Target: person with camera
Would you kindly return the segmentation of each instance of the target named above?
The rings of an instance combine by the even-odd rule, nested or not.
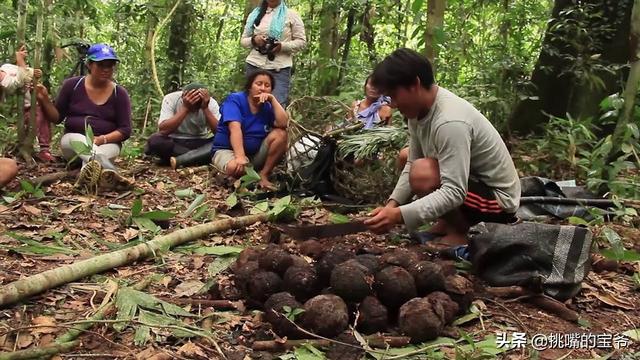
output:
[[[74,77],[65,80],[58,94],[54,105],[51,101],[46,88],[39,84],[37,88],[38,99],[42,104],[45,114],[50,121],[57,123],[64,121],[64,134],[60,140],[62,152],[65,159],[70,160],[77,156],[86,164],[93,157],[102,165],[101,185],[116,189],[131,187],[131,182],[117,173],[117,169],[112,162],[119,155],[122,143],[130,137],[132,125],[131,118],[131,104],[128,92],[124,87],[115,83],[113,76],[119,59],[113,48],[105,44],[100,43],[91,45],[87,52],[87,65],[89,72],[88,76]],[[76,141],[87,144],[86,129],[90,125],[94,136],[91,155],[77,153],[73,145]]]
[[[23,44],[15,54],[16,58],[16,64],[3,64],[0,68],[0,99],[4,99],[5,96],[13,94],[19,90],[24,91],[23,119],[28,129],[31,107],[31,92],[33,79],[39,79],[42,75],[41,70],[28,67],[26,63],[27,51]],[[54,160],[49,149],[51,138],[51,132],[49,123],[44,116],[40,105],[36,104],[36,132],[40,150],[36,158],[43,162],[50,162]]]
[[[273,90],[273,94],[281,105],[285,108],[288,101],[292,63],[292,55],[303,48],[306,44],[306,38],[304,25],[298,13],[287,7],[283,0],[262,0],[261,4],[251,12],[247,19],[244,32],[241,41],[243,47],[252,49],[246,59],[246,76],[259,69],[269,71],[274,77],[277,85]]]
[[[274,185],[268,180],[271,172],[282,158],[287,148],[287,136],[288,116],[283,107],[272,93],[276,81],[271,73],[265,70],[259,70],[249,75],[243,91],[230,94],[224,101],[221,107],[222,116],[215,135],[212,150],[212,162],[215,168],[226,175],[238,178],[245,174],[246,166],[254,166],[260,177],[259,186],[266,189],[275,190]]]
[[[148,139],[145,149],[145,154],[160,157],[160,165],[166,165],[170,163],[173,169],[184,166],[204,165],[209,163],[211,159],[212,133],[215,133],[220,115],[218,103],[211,97],[205,85],[195,82],[185,86],[182,90],[170,93],[164,96],[158,124],[159,132],[154,134]]]

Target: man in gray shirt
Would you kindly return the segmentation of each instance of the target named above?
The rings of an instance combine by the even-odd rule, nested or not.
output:
[[[365,222],[374,233],[385,233],[397,224],[404,223],[412,231],[432,220],[438,220],[428,233],[443,236],[443,241],[457,245],[466,243],[466,235],[470,226],[481,221],[507,223],[513,221],[520,199],[520,184],[517,172],[507,148],[499,134],[489,121],[468,102],[434,83],[432,67],[426,58],[411,49],[398,49],[376,66],[372,77],[373,83],[382,93],[391,97],[391,106],[396,107],[408,120],[410,140],[408,161],[386,206],[375,209]],[[418,200],[411,201],[414,194]]]
[[[166,95],[163,99],[161,111],[158,123],[159,132],[154,134],[148,139],[145,149],[145,154],[160,157],[160,164],[167,165],[171,164],[174,169],[181,166],[203,165],[209,163],[211,158],[210,154],[213,138],[211,134],[215,133],[220,115],[218,103],[210,96],[205,86],[198,83],[191,83],[181,90]]]

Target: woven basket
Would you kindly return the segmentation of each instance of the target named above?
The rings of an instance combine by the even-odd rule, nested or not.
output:
[[[288,130],[288,149],[283,166],[279,170],[296,180],[298,184],[305,182],[299,175],[299,171],[314,160],[319,149],[325,141],[335,141],[339,143],[342,137],[348,134],[352,134],[362,128],[361,123],[345,126],[345,116],[350,110],[349,106],[333,98],[307,96],[295,100],[288,106],[287,111],[289,115],[290,123]],[[354,160],[352,155],[343,155],[336,151],[334,158],[334,165],[331,170],[331,180],[333,187],[339,195],[359,203],[379,203],[386,199],[394,186],[398,175],[395,166],[398,149],[390,146],[380,150],[375,158],[358,160]]]

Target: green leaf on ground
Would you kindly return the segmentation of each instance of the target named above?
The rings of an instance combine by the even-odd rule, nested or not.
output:
[[[184,189],[176,190],[174,193],[179,199],[192,198],[196,196],[196,193],[190,188],[186,188],[188,189]]]
[[[147,218],[147,219],[160,221],[169,220],[175,217],[175,213],[166,211],[148,211],[150,212],[145,212],[140,214],[139,217]]]
[[[183,217],[187,217],[194,213],[202,204],[205,201],[206,197],[204,194],[199,194],[192,202],[187,209],[182,215]]]
[[[240,247],[228,246],[224,246],[220,246],[204,247],[200,247],[193,249],[193,253],[203,255],[214,255],[221,256],[233,254],[239,254],[244,248]]]
[[[229,208],[230,209],[234,207],[238,204],[238,200],[237,195],[235,192],[233,194],[232,192],[226,200],[226,203]]]
[[[331,212],[329,216],[329,222],[333,224],[342,224],[350,222],[351,220],[349,217],[343,214],[335,213]]]
[[[216,258],[208,265],[208,273],[210,277],[215,277],[219,274],[225,270],[236,260],[236,256],[221,256]]]

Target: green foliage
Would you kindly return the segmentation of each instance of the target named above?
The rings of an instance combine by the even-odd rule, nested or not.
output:
[[[122,331],[128,327],[134,327],[136,330],[134,341],[137,346],[143,346],[149,339],[152,331],[160,333],[163,328],[167,328],[168,332],[174,336],[178,337],[211,336],[208,332],[197,328],[191,327],[182,322],[178,317],[196,317],[180,307],[164,301],[160,300],[149,294],[126,287],[122,287],[118,291],[116,298],[117,315],[116,319],[121,321],[114,324],[113,327],[116,331]]]
[[[305,310],[301,308],[292,308],[288,306],[283,306],[283,313],[287,319],[291,321],[295,321],[297,317],[298,316],[304,312]]]
[[[622,239],[619,234],[609,227],[604,227],[602,230],[602,235],[609,245],[609,249],[601,250],[602,255],[610,259],[618,261],[640,261],[640,253],[632,250],[625,249]]]
[[[125,221],[128,226],[134,224],[142,231],[148,231],[155,235],[160,231],[160,227],[156,225],[154,221],[164,221],[172,219],[175,215],[175,213],[164,211],[151,211],[143,212],[143,204],[141,198],[137,198],[133,203],[130,210],[130,214]]]

